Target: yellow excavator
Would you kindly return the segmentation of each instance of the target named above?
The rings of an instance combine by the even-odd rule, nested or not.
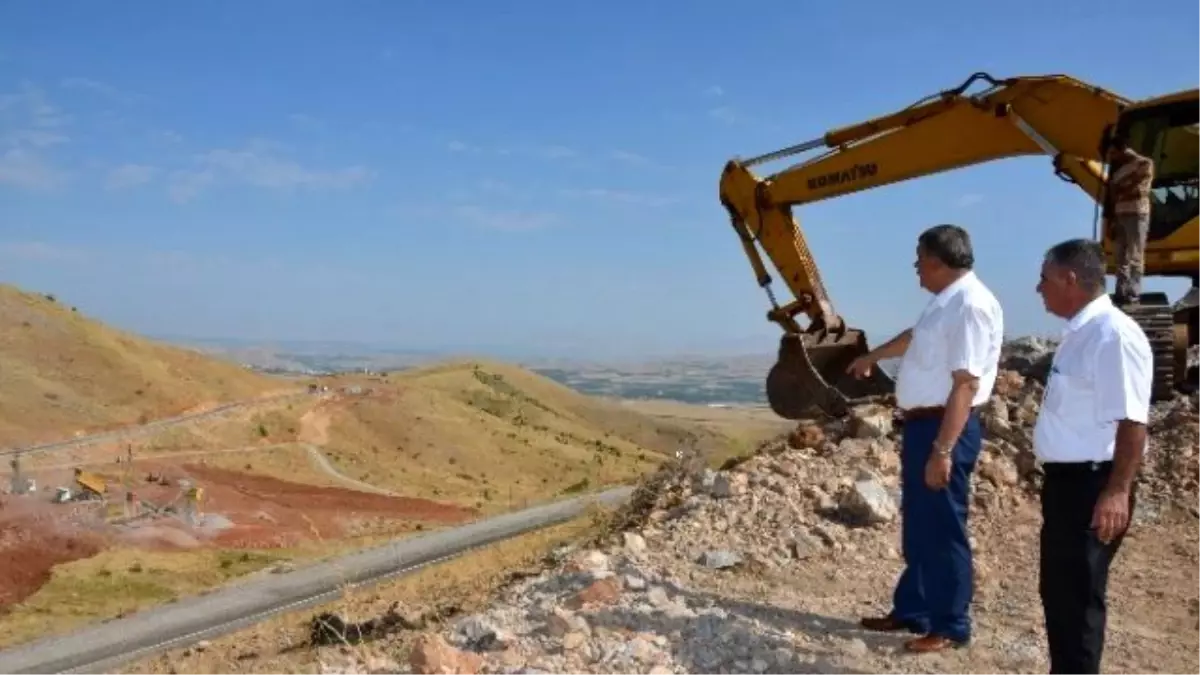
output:
[[[851,360],[869,351],[863,331],[848,327],[834,307],[793,213],[794,207],[933,174],[1010,157],[1044,155],[1051,157],[1056,176],[1077,185],[1096,200],[1092,236],[1100,239],[1109,258],[1109,272],[1115,272],[1113,233],[1100,225],[1100,207],[1105,197],[1105,144],[1117,133],[1128,139],[1132,148],[1155,162],[1151,222],[1145,258],[1145,275],[1190,278],[1191,290],[1173,308],[1163,293],[1143,294],[1138,304],[1123,307],[1146,331],[1155,352],[1155,398],[1169,396],[1177,384],[1196,377],[1187,371],[1187,347],[1196,344],[1197,272],[1200,265],[1198,213],[1198,90],[1192,89],[1135,103],[1099,87],[1062,75],[998,78],[978,72],[957,87],[937,93],[897,112],[826,133],[822,137],[759,156],[726,162],[720,181],[720,199],[771,306],[766,317],[783,329],[777,360],[766,377],[766,394],[773,412],[787,419],[798,419],[818,411],[840,417],[852,402],[891,392],[895,383],[877,367],[870,378],[861,381],[844,373]],[[753,174],[752,167],[820,150],[824,151],[763,178]],[[794,299],[779,305],[760,248],[779,273]],[[978,93],[967,92],[980,81],[987,86]]]

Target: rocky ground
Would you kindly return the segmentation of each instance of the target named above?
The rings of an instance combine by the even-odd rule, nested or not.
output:
[[[789,437],[764,445],[752,456],[713,472],[686,455],[646,480],[609,535],[559,552],[540,570],[499,590],[486,611],[428,623],[395,614],[391,623],[407,630],[364,647],[325,647],[318,656],[324,672],[752,672],[1046,672],[1045,642],[1037,590],[1038,487],[1042,471],[1030,452],[1030,435],[1043,389],[1036,373],[1028,368],[1037,358],[1003,374],[984,415],[988,436],[973,482],[972,528],[975,556],[974,640],[968,648],[916,657],[901,650],[905,636],[872,634],[857,628],[858,617],[887,612],[892,585],[901,569],[898,512],[898,432],[886,403],[859,406],[846,420],[802,423]],[[1151,446],[1141,477],[1141,502],[1110,579],[1108,640],[1103,668],[1110,672],[1197,672],[1200,622],[1197,616],[1197,400],[1194,394],[1155,405]]]

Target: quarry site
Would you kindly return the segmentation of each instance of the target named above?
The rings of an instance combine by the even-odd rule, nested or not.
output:
[[[753,32],[730,20],[728,5],[575,4],[295,3],[62,3],[6,3],[0,21],[0,578],[0,672],[416,674],[681,673],[1043,673],[1081,662],[1086,672],[1200,673],[1200,91],[1192,71],[1197,4],[1041,3],[1034,9],[828,3],[756,5]],[[1104,585],[1107,623],[1097,667],[1095,618]]]
[[[867,672],[1045,672],[1045,651],[1036,586],[1039,466],[1031,453],[1031,428],[1041,397],[1049,344],[1020,340],[1010,347],[995,395],[983,414],[989,437],[972,483],[976,635],[969,648],[920,657],[901,653],[901,637],[866,632],[857,626],[858,617],[885,611],[902,561],[899,552],[897,431],[887,402],[860,406],[843,420],[802,422],[791,431],[716,465],[695,453],[682,453],[643,478],[629,503],[571,539],[525,544],[536,552],[511,561],[490,586],[466,582],[434,597],[402,584],[349,593],[342,601],[135,664],[123,672],[280,672],[363,673],[715,672],[812,673]],[[1133,528],[1114,566],[1105,672],[1193,672],[1198,666],[1197,487],[1197,395],[1156,403]],[[483,569],[480,562],[465,557],[463,565]]]
[[[0,649],[179,602],[224,586],[277,576],[383,542],[396,541],[616,485],[637,486],[629,503],[457,556],[376,586],[345,587],[340,598],[311,610],[285,612],[235,632],[133,660],[121,672],[517,673],[522,672],[1045,672],[1045,647],[1036,588],[1039,465],[1031,453],[1031,435],[1055,343],[1029,338],[1007,343],[995,394],[983,413],[987,441],[972,483],[976,637],[968,648],[923,657],[903,654],[896,636],[866,633],[857,618],[886,610],[899,567],[897,428],[890,396],[855,405],[845,417],[782,421],[763,409],[612,400],[585,396],[531,372],[492,361],[438,363],[406,370],[287,381],[259,375],[193,352],[168,350],[145,358],[184,359],[199,377],[243,378],[238,397],[178,393],[153,380],[135,398],[162,396],[157,426],[137,405],[113,409],[74,404],[102,421],[60,443],[43,430],[56,426],[54,410],[2,420],[30,451],[8,455],[0,504]],[[1105,671],[1195,672],[1198,665],[1197,394],[1191,391],[1155,403],[1133,528],[1113,568]],[[44,298],[6,291],[0,301],[9,316],[29,316],[29,349],[56,335],[102,343],[117,334]],[[162,348],[125,336],[126,349]],[[115,377],[104,369],[84,377]]]

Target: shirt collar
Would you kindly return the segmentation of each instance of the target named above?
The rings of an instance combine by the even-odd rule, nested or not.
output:
[[[974,271],[968,271],[960,277],[934,296],[932,303],[936,306],[943,306],[953,296],[967,285],[974,282],[976,277]]]
[[[1076,331],[1097,315],[1113,306],[1108,295],[1105,294],[1093,299],[1073,316],[1068,321],[1066,331],[1071,332]]]

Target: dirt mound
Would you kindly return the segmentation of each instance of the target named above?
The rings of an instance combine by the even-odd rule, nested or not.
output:
[[[181,507],[179,480],[186,479],[203,488],[204,495],[199,508],[206,518],[220,516],[222,527],[201,526],[191,530],[190,535],[209,545],[239,548],[277,548],[294,546],[304,541],[337,539],[355,532],[362,522],[384,522],[453,524],[471,520],[477,513],[471,509],[422,499],[384,496],[341,488],[306,485],[263,475],[241,472],[200,464],[168,465],[154,465],[150,470],[169,477],[171,486],[147,485],[137,487],[138,498],[158,505],[173,504],[177,509]]]
[[[56,565],[92,556],[104,548],[107,540],[102,534],[61,520],[53,514],[22,499],[0,496],[0,609],[20,602],[38,590],[50,577],[52,568]]]

